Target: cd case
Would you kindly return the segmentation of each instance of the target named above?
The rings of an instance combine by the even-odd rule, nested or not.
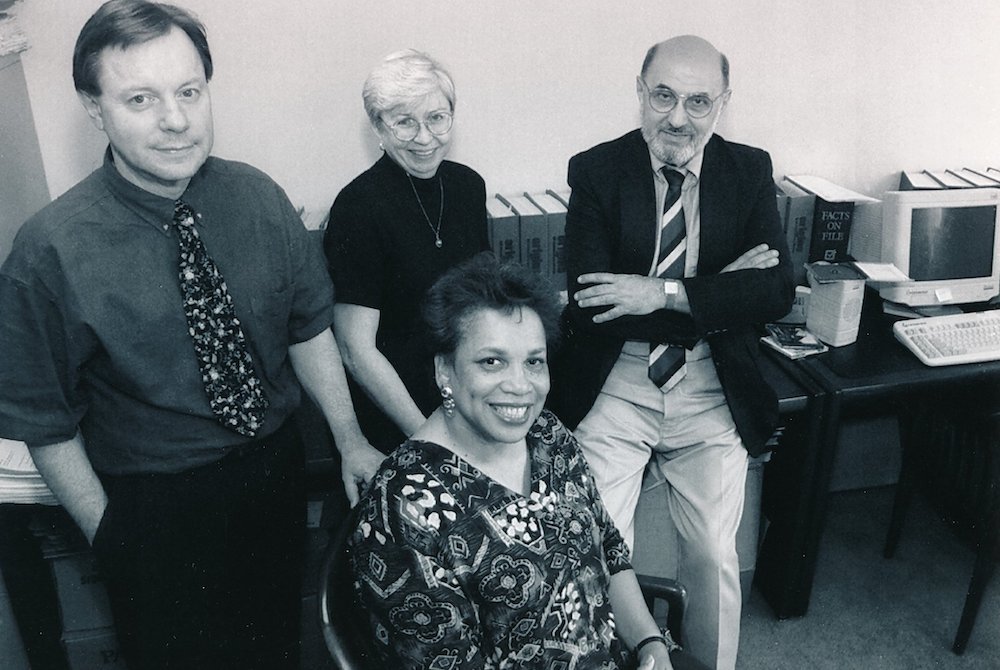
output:
[[[822,353],[828,350],[827,346],[816,338],[813,334],[804,327],[791,324],[772,323],[766,325],[768,335],[762,338],[763,343],[791,358],[795,359],[814,354]]]

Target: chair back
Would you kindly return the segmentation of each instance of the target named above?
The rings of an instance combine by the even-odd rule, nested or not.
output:
[[[321,628],[326,646],[336,665],[342,670],[364,670],[375,667],[374,659],[369,640],[372,634],[367,617],[356,593],[348,541],[356,525],[357,512],[355,507],[335,531],[326,550],[320,571],[319,602]]]

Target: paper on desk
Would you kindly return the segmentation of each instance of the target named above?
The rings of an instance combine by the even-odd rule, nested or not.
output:
[[[0,503],[8,503],[57,505],[58,502],[43,480],[36,467],[25,443],[0,437]]]
[[[870,280],[875,282],[892,283],[908,282],[912,281],[910,278],[892,263],[882,263],[854,261],[852,264]]]

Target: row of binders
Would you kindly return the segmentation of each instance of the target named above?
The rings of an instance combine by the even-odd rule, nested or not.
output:
[[[566,285],[565,252],[565,223],[570,191],[549,189],[543,192],[514,195],[496,194],[495,198],[487,199],[487,219],[491,248],[502,261],[516,262],[549,279],[555,289],[564,290]]]
[[[925,190],[990,187],[1000,187],[1000,167],[987,167],[985,168],[966,168],[937,170],[905,171],[901,173],[899,190]]]
[[[837,185],[819,176],[786,176],[777,186],[777,205],[789,246],[798,284],[806,285],[805,265],[816,261],[839,262],[847,257],[850,230],[853,222],[863,217],[880,216],[878,200]],[[548,278],[555,288],[562,290],[566,285],[565,256],[565,223],[570,191],[549,189],[544,192],[510,195],[497,193],[495,197],[487,200],[487,217],[491,247],[500,259],[519,263]]]
[[[807,284],[805,265],[819,261],[834,263],[849,259],[850,231],[857,221],[881,216],[880,200],[840,186],[821,177],[809,175],[788,175],[776,184],[777,204],[795,272],[796,284]],[[486,202],[491,249],[503,260],[517,262],[548,278],[558,290],[566,287],[564,252],[566,212],[569,200],[569,189],[514,195],[497,194]],[[1000,187],[1000,168],[902,171],[900,178],[900,190]]]

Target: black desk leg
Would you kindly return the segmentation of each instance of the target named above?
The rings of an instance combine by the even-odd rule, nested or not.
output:
[[[837,396],[822,394],[810,399],[807,410],[798,416],[789,417],[789,424],[781,445],[765,468],[763,508],[769,523],[758,559],[755,583],[779,619],[803,616],[807,611],[817,559],[819,542],[825,522],[827,498],[836,443],[840,408]]]

